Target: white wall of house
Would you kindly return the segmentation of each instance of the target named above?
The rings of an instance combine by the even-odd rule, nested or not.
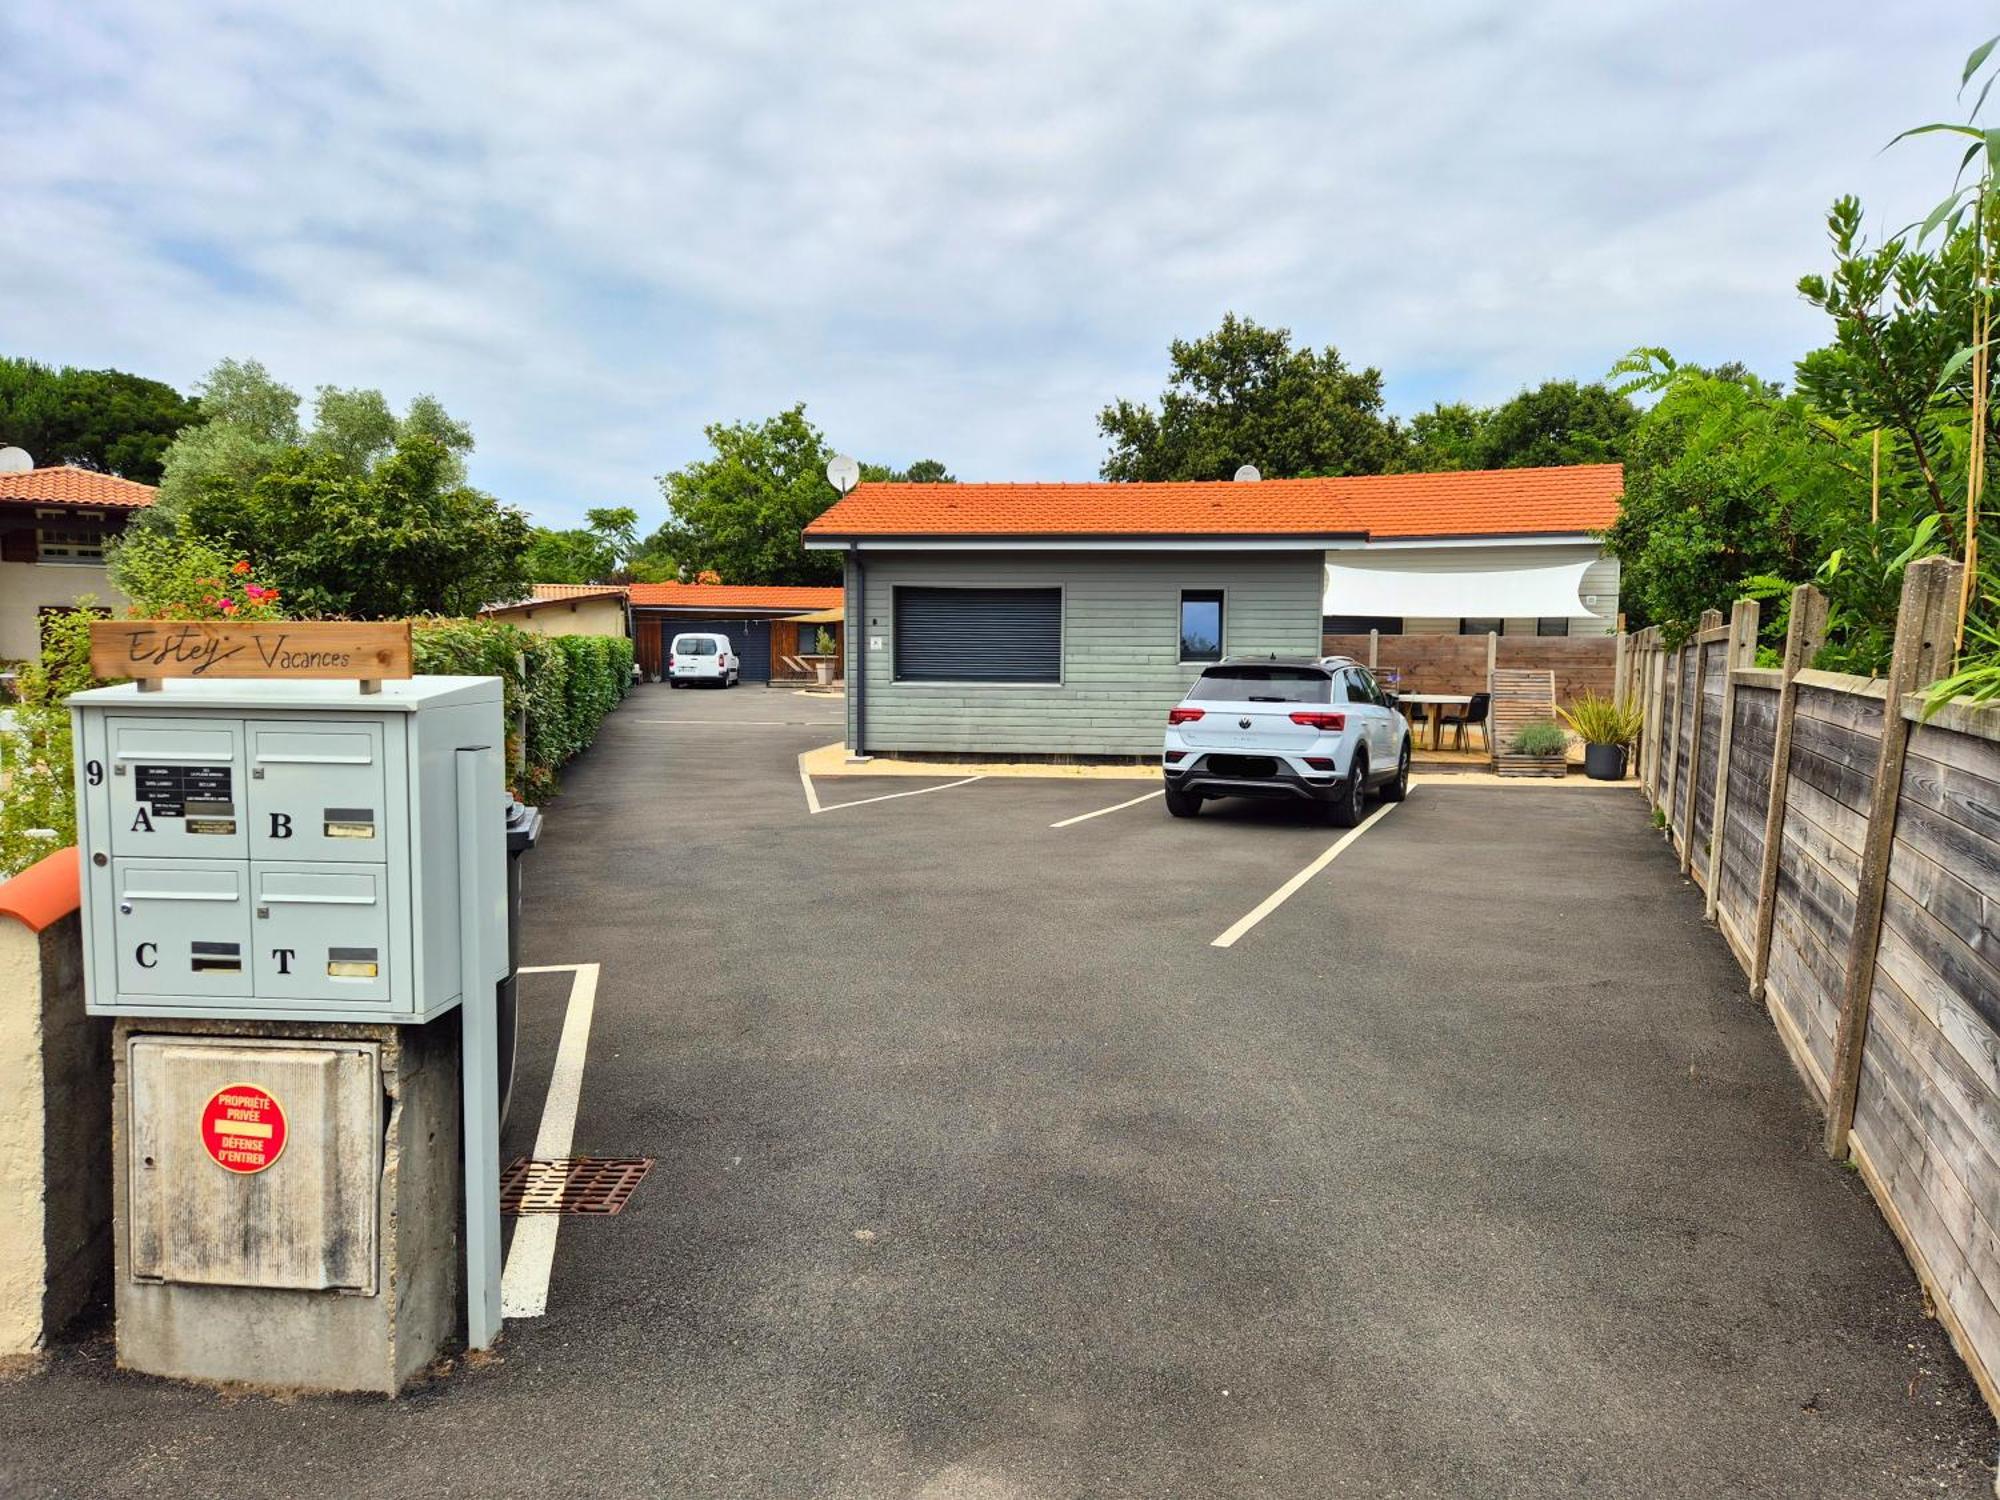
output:
[[[121,610],[130,601],[111,585],[102,562],[0,563],[0,661],[31,658],[40,652],[39,613],[45,607],[71,607],[86,599],[100,606]]]
[[[1587,562],[1579,592],[1591,614],[1569,618],[1568,633],[1575,636],[1614,634],[1619,606],[1619,562],[1594,543],[1528,544],[1476,544],[1418,545],[1366,549],[1369,554],[1402,569],[1431,574],[1480,573],[1498,569],[1544,567]],[[1462,616],[1404,616],[1405,634],[1457,634]],[[1504,617],[1504,634],[1537,634],[1536,618]],[[1337,599],[1327,600],[1328,614],[1351,613],[1340,608]],[[1465,617],[1479,617],[1483,612],[1470,600]],[[1352,553],[1328,553],[1329,562],[1352,558]]]

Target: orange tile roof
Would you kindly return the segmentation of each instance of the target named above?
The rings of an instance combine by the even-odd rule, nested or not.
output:
[[[33,932],[41,932],[80,907],[80,867],[77,847],[69,846],[52,853],[0,884],[0,914],[16,918]]]
[[[614,595],[624,596],[627,586],[555,583],[534,583],[531,591],[533,600],[553,600]]]
[[[157,493],[154,487],[90,470],[64,465],[0,474],[0,501],[96,506],[129,509],[151,506]]]
[[[1373,539],[1573,533],[1604,527],[1616,519],[1623,467],[1606,464],[1550,468],[1236,482],[1012,484],[861,484],[806,528],[807,538],[1073,536],[1349,536]]]
[[[636,606],[738,610],[754,609],[801,612],[841,605],[845,591],[840,587],[664,583],[630,585],[630,601]]]

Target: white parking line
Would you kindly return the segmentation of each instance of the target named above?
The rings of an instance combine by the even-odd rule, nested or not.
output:
[[[985,779],[983,774],[967,777],[938,785],[884,794],[831,805],[822,804],[812,778],[805,767],[806,755],[801,753],[796,763],[809,815],[816,815],[874,803],[949,789]]]
[[[1364,833],[1400,804],[1383,802],[1375,812],[1345,834],[1312,862],[1286,882],[1256,907],[1213,940],[1211,946],[1227,949],[1279,907]]]
[[[809,720],[769,719],[744,719],[722,720],[690,719],[659,720],[655,719],[637,719],[625,721],[640,724],[673,727],[737,727],[744,726],[779,727],[822,727],[838,724],[837,718]]]
[[[1163,795],[1163,787],[1124,802],[1056,822],[1049,825],[1052,829],[1060,829],[1130,807]]]
[[[569,1157],[571,1153],[600,965],[588,964],[521,967],[520,974],[568,972],[573,975],[558,1051],[532,1154],[538,1159]],[[560,1214],[519,1215],[503,1269],[501,1293],[503,1318],[541,1317],[545,1314]]]
[[[813,805],[813,813],[832,812],[900,798],[909,797],[950,789],[985,779],[983,775],[977,775],[939,785],[880,795],[832,805]],[[812,803],[817,803],[816,795],[812,794],[810,778],[806,778],[808,790]]]

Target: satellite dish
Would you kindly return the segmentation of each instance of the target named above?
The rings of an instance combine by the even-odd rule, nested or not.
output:
[[[848,455],[836,455],[827,463],[826,476],[830,484],[843,495],[851,491],[859,480],[860,468],[856,460]]]
[[[34,461],[27,451],[17,446],[0,447],[0,473],[15,473],[28,472],[34,468]]]
[[[1233,478],[1236,482],[1256,482],[1261,480],[1261,473],[1255,465],[1245,464],[1235,471]]]

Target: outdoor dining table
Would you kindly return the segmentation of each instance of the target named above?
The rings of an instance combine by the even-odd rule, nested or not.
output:
[[[1428,706],[1430,710],[1428,717],[1431,727],[1431,747],[1434,751],[1441,746],[1442,710],[1445,706],[1470,706],[1472,695],[1433,693],[1397,692],[1398,705]]]

